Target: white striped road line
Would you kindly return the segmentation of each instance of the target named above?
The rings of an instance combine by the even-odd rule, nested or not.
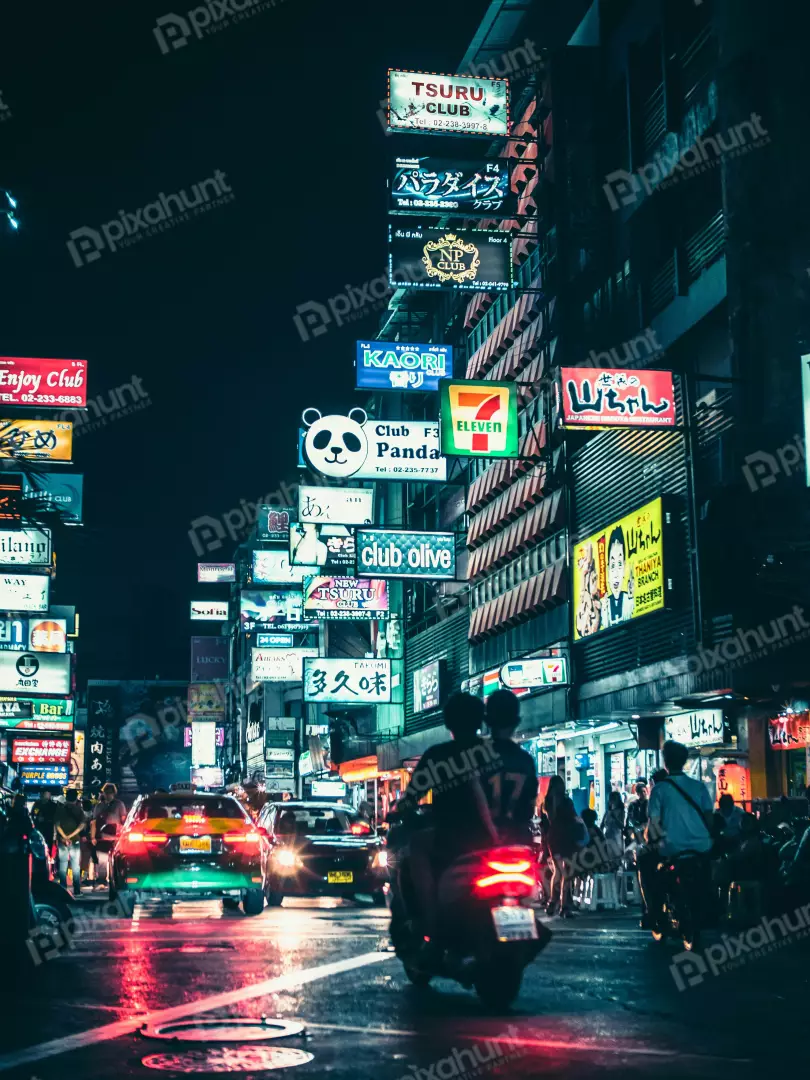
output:
[[[131,1034],[145,1024],[165,1023],[229,1006],[251,999],[298,988],[320,980],[392,959],[393,953],[373,952],[307,969],[300,969],[234,990],[212,995],[179,1005],[133,1016],[82,1032],[0,1055],[0,1072]]]

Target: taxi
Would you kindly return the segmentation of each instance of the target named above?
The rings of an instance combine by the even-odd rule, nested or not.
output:
[[[246,915],[260,914],[264,906],[265,885],[263,861],[267,832],[256,826],[235,797],[192,790],[173,791],[169,793],[157,792],[139,797],[133,805],[111,854],[110,891],[112,900],[119,893],[167,894],[179,898],[191,896],[228,897],[241,902]]]

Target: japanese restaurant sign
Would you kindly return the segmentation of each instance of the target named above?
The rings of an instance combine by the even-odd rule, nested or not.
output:
[[[580,640],[665,607],[673,586],[672,579],[666,576],[665,555],[665,536],[672,523],[673,510],[663,508],[663,498],[659,497],[632,513],[606,526],[597,533],[574,545],[573,558],[574,640]]]
[[[389,703],[391,699],[391,662],[387,659],[353,658],[312,658],[304,660],[304,702],[321,702],[370,704]]]
[[[666,717],[664,723],[665,738],[692,747],[720,744],[724,743],[725,728],[722,709],[700,709],[690,712]]]
[[[773,750],[787,750],[804,748],[810,745],[810,712],[788,714],[769,719],[768,724],[770,744]]]
[[[564,426],[613,427],[674,427],[676,421],[672,371],[583,368],[562,368],[562,418]]]
[[[87,362],[83,360],[66,360],[31,358],[0,357],[0,402],[12,405],[34,405],[47,408],[86,407],[86,384]]]

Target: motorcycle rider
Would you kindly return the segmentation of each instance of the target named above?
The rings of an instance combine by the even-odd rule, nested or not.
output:
[[[669,740],[663,745],[663,756],[668,775],[655,783],[649,801],[649,818],[645,834],[648,848],[637,857],[639,876],[647,914],[642,922],[653,928],[658,924],[663,911],[664,897],[661,876],[657,866],[662,859],[671,859],[688,852],[708,854],[713,846],[712,829],[712,801],[706,785],[682,773],[688,757],[688,749],[682,744]]]
[[[436,888],[439,872],[463,855],[500,842],[480,779],[491,765],[494,751],[478,734],[485,717],[483,701],[469,694],[457,693],[449,698],[444,707],[444,722],[454,739],[430,747],[423,754],[397,807],[400,816],[406,819],[415,809],[420,799],[432,791],[430,827],[414,830],[410,838],[408,864],[419,909],[420,928],[425,939],[433,938],[436,921]]]
[[[492,745],[498,760],[487,771],[484,787],[493,820],[503,843],[532,845],[531,823],[538,790],[538,782],[535,763],[531,755],[512,740],[520,718],[520,706],[518,697],[509,689],[500,689],[491,694],[486,701],[486,720],[492,736]]]

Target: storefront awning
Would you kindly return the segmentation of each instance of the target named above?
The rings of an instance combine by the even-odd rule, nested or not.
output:
[[[378,772],[378,760],[376,754],[354,759],[340,764],[339,771],[341,779],[347,782],[359,782],[374,778]]]

